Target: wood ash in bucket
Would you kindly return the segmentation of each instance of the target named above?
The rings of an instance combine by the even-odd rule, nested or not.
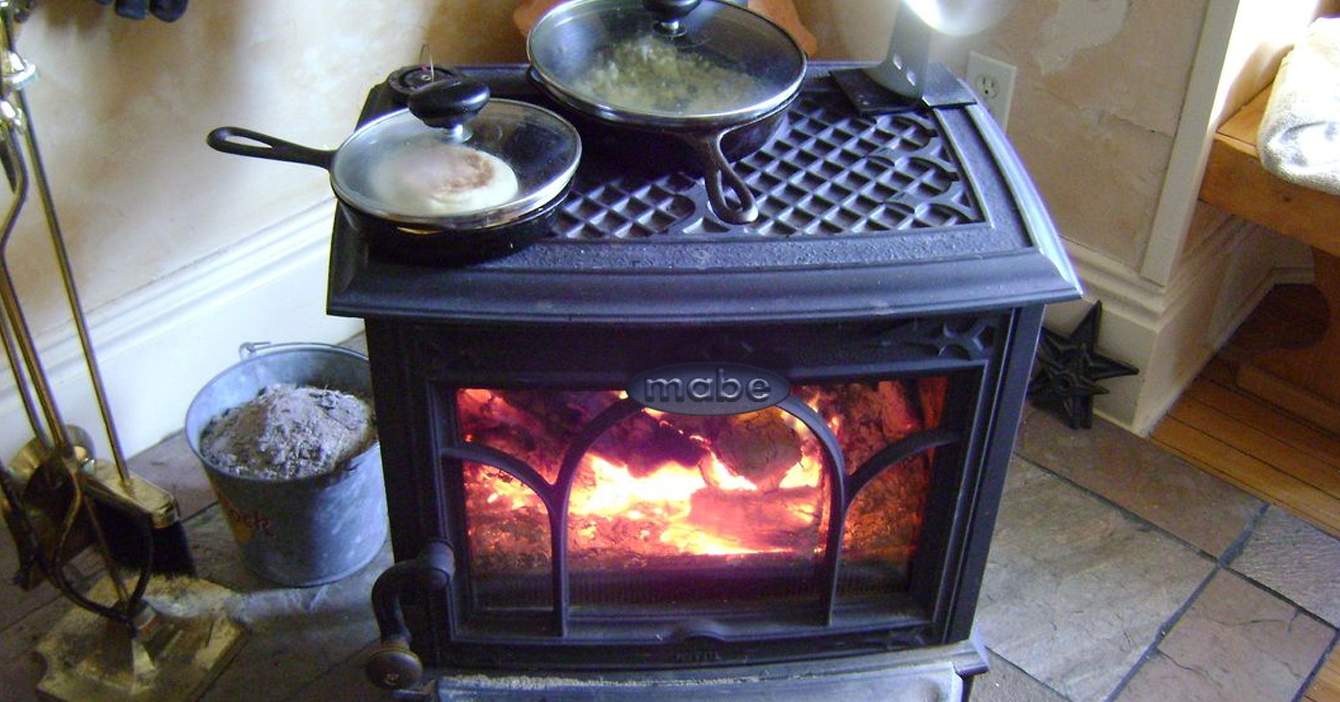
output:
[[[273,480],[292,480],[330,472],[369,448],[376,440],[375,418],[370,404],[357,396],[337,390],[284,384],[265,387],[257,397],[212,419],[201,434],[201,453],[212,467],[236,475]]]

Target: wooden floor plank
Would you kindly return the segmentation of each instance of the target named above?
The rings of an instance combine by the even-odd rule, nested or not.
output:
[[[1340,651],[1334,651],[1324,666],[1319,672],[1305,699],[1309,702],[1340,702]]]
[[[1340,497],[1340,469],[1265,432],[1239,420],[1222,413],[1192,398],[1183,397],[1170,412],[1170,416],[1266,464],[1334,497]]]
[[[1236,367],[1221,355],[1215,355],[1202,370],[1198,379],[1231,388],[1234,386],[1234,379],[1236,375]]]
[[[1298,378],[1288,379],[1282,375],[1276,375],[1273,368],[1269,370],[1254,364],[1241,366],[1236,383],[1242,390],[1304,418],[1324,431],[1340,435],[1340,407],[1335,401],[1299,384]],[[1319,376],[1335,375],[1340,383],[1340,367],[1331,372],[1319,367],[1312,367],[1305,370],[1295,370],[1288,373],[1301,373]],[[1340,330],[1340,319],[1335,326]],[[1340,338],[1335,344],[1340,348]],[[1336,297],[1340,300],[1340,290]]]
[[[1340,538],[1340,499],[1330,496],[1263,462],[1250,456],[1215,438],[1170,416],[1162,422],[1151,437],[1156,442],[1204,469],[1268,501],[1283,507],[1332,534]]]
[[[1312,456],[1340,469],[1340,439],[1301,422],[1270,405],[1248,395],[1202,377],[1195,380],[1182,397],[1199,402],[1238,421],[1251,426]]]

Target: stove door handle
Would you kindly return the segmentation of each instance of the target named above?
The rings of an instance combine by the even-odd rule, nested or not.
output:
[[[398,563],[387,569],[377,580],[372,590],[372,604],[380,632],[381,644],[368,658],[364,667],[369,679],[377,686],[392,690],[409,688],[418,683],[423,673],[422,663],[410,648],[411,636],[405,621],[401,601],[401,594],[408,586],[428,591],[444,590],[449,586],[454,573],[454,553],[446,543],[433,541],[427,544],[416,558]]]

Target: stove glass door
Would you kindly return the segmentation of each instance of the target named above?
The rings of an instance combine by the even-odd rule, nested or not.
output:
[[[462,462],[471,609],[497,612],[550,609],[561,579],[574,614],[614,614],[759,609],[816,601],[833,589],[831,553],[840,552],[835,592],[838,603],[907,590],[909,564],[917,550],[937,447],[949,442],[940,428],[949,378],[936,376],[799,386],[784,405],[753,413],[722,417],[681,416],[643,408],[616,391],[460,389],[455,393],[462,444],[486,447],[497,460]]]

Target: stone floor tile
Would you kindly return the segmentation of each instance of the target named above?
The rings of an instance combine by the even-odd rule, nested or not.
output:
[[[363,664],[376,647],[370,644],[361,649],[349,658],[334,665],[327,671],[289,697],[285,702],[328,702],[332,700],[343,702],[384,702],[388,700],[389,693],[373,685],[366,676],[363,670]]]
[[[1049,412],[1038,411],[1029,415],[1020,433],[1017,454],[1092,491],[1217,558],[1242,534],[1264,504],[1260,500],[1189,464],[1160,447],[1109,422],[1097,418],[1091,430],[1073,430]]]
[[[1240,554],[1230,565],[1232,569],[1266,586],[1336,627],[1340,627],[1340,540],[1298,519],[1281,509],[1272,506],[1260,520]]]
[[[1329,647],[1336,631],[1290,604],[1233,573],[1220,570],[1161,643],[1156,654],[1143,665],[1118,697],[1118,702],[1161,702],[1168,699],[1183,702],[1216,702],[1222,700],[1240,700],[1254,702],[1289,702],[1297,697],[1305,681]]]
[[[993,652],[989,652],[990,672],[978,677],[974,684],[970,702],[1067,702],[1065,698]]]
[[[368,598],[375,578],[391,564],[389,541],[370,564],[343,581],[313,588],[287,588],[268,583],[246,569],[220,509],[215,506],[186,521],[187,532],[202,577],[235,590],[241,595],[237,614],[249,631],[248,639],[235,659],[202,697],[202,702],[279,702],[295,694],[378,638]],[[41,660],[31,653],[37,642],[71,606],[46,584],[33,593],[42,593],[47,600],[26,610],[0,634],[0,698],[7,702],[27,702],[36,699],[35,686],[43,671]]]
[[[389,541],[371,563],[345,580],[311,588],[288,588],[268,583],[245,568],[220,510],[216,505],[189,522],[188,530],[205,578],[236,590],[243,596],[238,618],[249,628],[249,639],[234,661],[204,695],[200,702],[278,702],[290,698],[311,682],[378,638],[369,598],[374,580],[392,563]]]
[[[1016,458],[1012,465],[988,563],[977,623],[982,643],[1074,702],[1105,700],[1155,640],[1158,631],[1187,600],[1214,567],[1213,560],[1027,462]]]

